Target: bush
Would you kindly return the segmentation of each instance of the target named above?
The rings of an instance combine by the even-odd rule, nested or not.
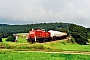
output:
[[[2,38],[0,38],[0,42],[2,42]]]
[[[83,38],[75,38],[76,42],[81,45],[88,45],[86,44],[90,42],[86,39],[84,38]]]
[[[7,32],[2,33],[4,32],[0,33],[0,38],[7,38],[9,36],[13,35],[13,33]]]
[[[8,41],[15,42],[15,36],[11,35],[13,36],[7,36],[9,37],[5,40]]]
[[[42,44],[34,44],[36,45],[32,45],[31,48],[40,49],[42,49],[43,51],[44,47]]]
[[[71,43],[75,43],[75,39],[73,37],[69,40],[71,40]]]
[[[67,43],[71,43],[75,44],[76,43],[74,38],[72,36],[70,40],[69,38],[67,41]]]

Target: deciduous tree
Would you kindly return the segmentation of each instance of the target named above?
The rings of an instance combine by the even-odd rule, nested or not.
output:
[[[68,28],[69,30],[69,32],[71,35],[75,40],[75,42],[77,42],[79,44],[87,44],[88,41],[87,36],[88,38],[87,29],[85,27],[74,24],[70,24]]]

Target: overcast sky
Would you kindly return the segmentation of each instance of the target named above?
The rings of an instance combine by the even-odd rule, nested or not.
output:
[[[21,24],[34,23],[49,22],[58,22],[73,23],[78,24],[86,27],[90,27],[90,0],[0,0],[0,23],[16,24]]]

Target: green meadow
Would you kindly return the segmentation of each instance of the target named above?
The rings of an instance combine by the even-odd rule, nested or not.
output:
[[[0,43],[1,46],[5,46],[7,50],[8,49],[21,50],[31,50],[29,51],[34,50],[34,51],[38,50],[51,51],[57,51],[55,52],[60,51],[81,51],[90,52],[90,44],[88,45],[81,45],[74,43],[76,44],[70,43],[68,43],[64,40],[53,41],[44,43],[40,43],[36,42],[33,44],[29,43],[26,41],[26,37],[19,36],[18,38],[18,42],[6,42],[5,39],[7,38],[3,38],[3,42]]]
[[[63,54],[55,53],[51,53],[37,52],[10,52],[6,51],[8,52],[0,52],[0,60],[8,60],[6,59],[11,60],[90,60],[90,55],[83,55],[77,54],[79,55],[75,54],[77,55],[71,54]]]

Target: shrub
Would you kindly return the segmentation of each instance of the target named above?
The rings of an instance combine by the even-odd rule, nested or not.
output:
[[[32,48],[38,49],[42,49],[43,51],[44,47],[42,44],[34,44],[36,45],[32,45]]]
[[[72,44],[76,43],[74,38],[72,36],[72,38],[67,40],[66,42],[69,43],[74,43]]]
[[[2,42],[2,38],[0,38],[0,42]]]
[[[59,42],[65,45],[68,43],[65,41],[61,42]]]
[[[75,39],[73,38],[71,38],[71,42],[74,43],[75,43]]]
[[[15,36],[11,35],[13,36],[7,36],[9,37],[5,40],[8,41],[15,42]]]

